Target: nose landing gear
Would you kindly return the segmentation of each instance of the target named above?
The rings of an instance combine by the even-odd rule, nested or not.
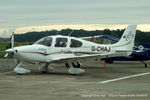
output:
[[[19,62],[14,70],[14,73],[15,71],[18,75],[27,74],[25,73],[30,73],[31,71],[27,69],[19,67],[22,65],[21,61],[20,64]]]

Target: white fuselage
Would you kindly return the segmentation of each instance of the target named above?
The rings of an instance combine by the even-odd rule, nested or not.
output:
[[[112,47],[109,45],[102,45],[91,42],[84,40],[72,37],[60,36],[52,36],[52,39],[51,46],[47,46],[39,44],[28,45],[26,46],[15,47],[14,50],[15,57],[16,57],[21,60],[29,62],[45,62],[43,63],[52,62],[56,60],[63,59],[65,59],[70,58],[83,56],[90,55],[104,54],[107,53],[112,52],[114,51]],[[67,38],[67,42],[66,47],[57,47],[55,46],[56,42],[56,38]],[[70,47],[71,39],[74,39],[78,41],[82,42],[82,46],[80,47]]]

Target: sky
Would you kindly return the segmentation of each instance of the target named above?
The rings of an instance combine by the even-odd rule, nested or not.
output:
[[[8,37],[13,30],[16,34],[23,33],[30,31],[38,31],[54,29],[70,28],[79,29],[93,30],[98,29],[103,29],[107,28],[114,29],[120,29],[124,28],[129,24],[138,24],[138,29],[140,29],[144,31],[150,31],[150,0],[0,0],[0,37]]]

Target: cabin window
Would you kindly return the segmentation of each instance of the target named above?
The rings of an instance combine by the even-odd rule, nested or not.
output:
[[[55,47],[66,47],[67,45],[67,38],[57,38],[56,41]]]
[[[39,44],[47,46],[51,46],[52,42],[52,37],[45,37],[41,39],[36,42],[35,43],[35,44]]]
[[[71,39],[71,42],[70,47],[81,47],[82,46],[82,42],[79,41],[74,39]]]

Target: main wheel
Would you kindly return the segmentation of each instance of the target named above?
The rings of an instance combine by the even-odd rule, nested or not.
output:
[[[75,63],[72,63],[73,67],[78,68],[80,68],[81,64],[80,66],[79,62]]]

